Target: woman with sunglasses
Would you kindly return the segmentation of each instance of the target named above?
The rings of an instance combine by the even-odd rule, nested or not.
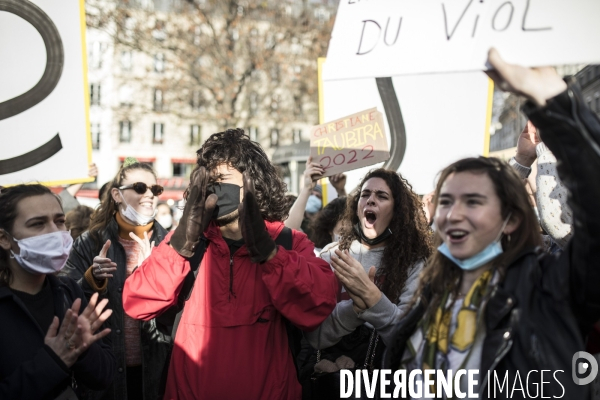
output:
[[[162,379],[167,367],[171,348],[170,328],[154,320],[144,322],[132,319],[124,313],[122,303],[122,290],[125,281],[150,253],[154,245],[158,245],[168,233],[154,219],[157,209],[158,197],[164,189],[157,184],[155,172],[150,166],[128,157],[104,194],[99,207],[92,216],[89,231],[84,233],[75,241],[65,270],[68,275],[78,281],[88,297],[97,292],[101,298],[108,298],[114,314],[106,323],[111,329],[110,339],[117,362],[117,372],[112,386],[103,393],[98,393],[98,399],[154,399],[162,397]]]

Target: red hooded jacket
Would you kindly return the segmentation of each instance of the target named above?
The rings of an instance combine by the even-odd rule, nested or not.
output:
[[[186,304],[177,332],[169,369],[165,399],[301,399],[301,393],[282,315],[302,330],[309,331],[316,329],[335,307],[338,283],[328,263],[316,257],[313,252],[314,245],[302,232],[292,231],[293,250],[289,251],[280,246],[275,257],[264,264],[251,263],[246,247],[241,247],[231,258],[229,248],[216,225],[211,224],[205,234],[210,243],[202,261],[192,294]],[[135,319],[150,320],[175,304],[185,278],[190,270],[189,262],[168,245],[171,234],[152,253],[150,257],[126,280],[123,292],[123,305],[126,313]],[[268,232],[274,240],[285,226],[280,222],[266,223]]]

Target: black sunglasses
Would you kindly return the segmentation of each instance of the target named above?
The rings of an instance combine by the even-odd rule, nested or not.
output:
[[[142,182],[137,182],[132,184],[119,187],[120,190],[131,189],[135,190],[136,193],[140,194],[144,194],[149,188],[154,196],[158,196],[162,194],[164,190],[163,186],[156,184],[149,187],[147,184]]]

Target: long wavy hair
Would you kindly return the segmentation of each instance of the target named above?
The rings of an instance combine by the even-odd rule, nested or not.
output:
[[[22,184],[6,188],[0,187],[0,228],[12,235],[15,220],[18,215],[18,204],[23,200],[30,197],[48,194],[54,195],[49,188],[39,184]],[[10,252],[0,248],[0,286],[9,286],[12,276],[8,264],[9,262]],[[62,208],[62,204],[58,196],[55,196],[57,200]]]
[[[342,250],[350,249],[351,243],[355,240],[361,241],[358,235],[354,230],[353,226],[359,222],[358,211],[358,204],[362,187],[371,178],[382,178],[389,187],[394,200],[393,216],[388,227],[393,233],[387,240],[383,251],[382,264],[378,270],[378,277],[383,277],[380,289],[391,301],[396,301],[399,297],[408,276],[408,272],[415,263],[426,260],[431,253],[431,237],[426,219],[418,195],[414,193],[410,184],[398,173],[380,168],[369,172],[363,179],[356,190],[348,197],[346,209],[343,218],[342,236],[339,247]]]
[[[249,136],[245,134],[243,129],[237,128],[228,130],[211,135],[197,152],[197,168],[203,166],[209,171],[214,171],[218,165],[226,163],[240,172],[248,171],[254,182],[256,199],[263,219],[271,222],[276,221],[282,221],[287,218],[289,210],[288,203],[286,196],[287,187],[278,174],[276,168],[269,160],[267,156],[259,144],[250,140]],[[186,194],[190,191],[188,187]]]
[[[111,192],[113,188],[117,188],[123,185],[123,180],[125,180],[128,173],[135,170],[143,170],[149,172],[156,178],[156,174],[153,168],[149,164],[138,162],[129,164],[125,167],[122,165],[114,178],[107,186],[102,195],[100,204],[91,217],[91,221],[89,227],[89,233],[95,244],[98,251],[103,247],[102,234],[118,210],[118,204],[113,200]]]
[[[519,225],[515,231],[501,239],[503,253],[493,260],[492,268],[498,268],[502,277],[507,268],[517,255],[529,248],[534,248],[542,244],[537,218],[529,200],[529,196],[521,179],[513,169],[506,163],[496,158],[489,158],[479,157],[462,159],[445,168],[440,174],[433,199],[436,209],[442,185],[451,174],[465,172],[476,174],[484,174],[490,178],[501,205],[501,216],[503,220],[509,217],[520,221]],[[440,253],[436,251],[428,261],[421,275],[419,286],[413,299],[413,304],[420,298],[427,307],[427,318],[431,318],[437,310],[446,291],[452,294],[455,299],[458,295],[461,284],[462,270]],[[436,248],[443,243],[439,235],[435,234],[434,244]],[[426,288],[430,288],[431,296],[429,300],[421,296]]]

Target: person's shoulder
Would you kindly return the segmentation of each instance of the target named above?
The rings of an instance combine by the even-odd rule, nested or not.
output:
[[[339,248],[339,242],[332,242],[324,247],[319,254],[319,257],[324,260],[328,262],[330,262],[332,254],[333,255],[335,251],[335,250]]]
[[[422,259],[417,261],[409,268],[409,269],[408,273],[409,277],[412,276],[417,277],[426,265],[427,259]]]

